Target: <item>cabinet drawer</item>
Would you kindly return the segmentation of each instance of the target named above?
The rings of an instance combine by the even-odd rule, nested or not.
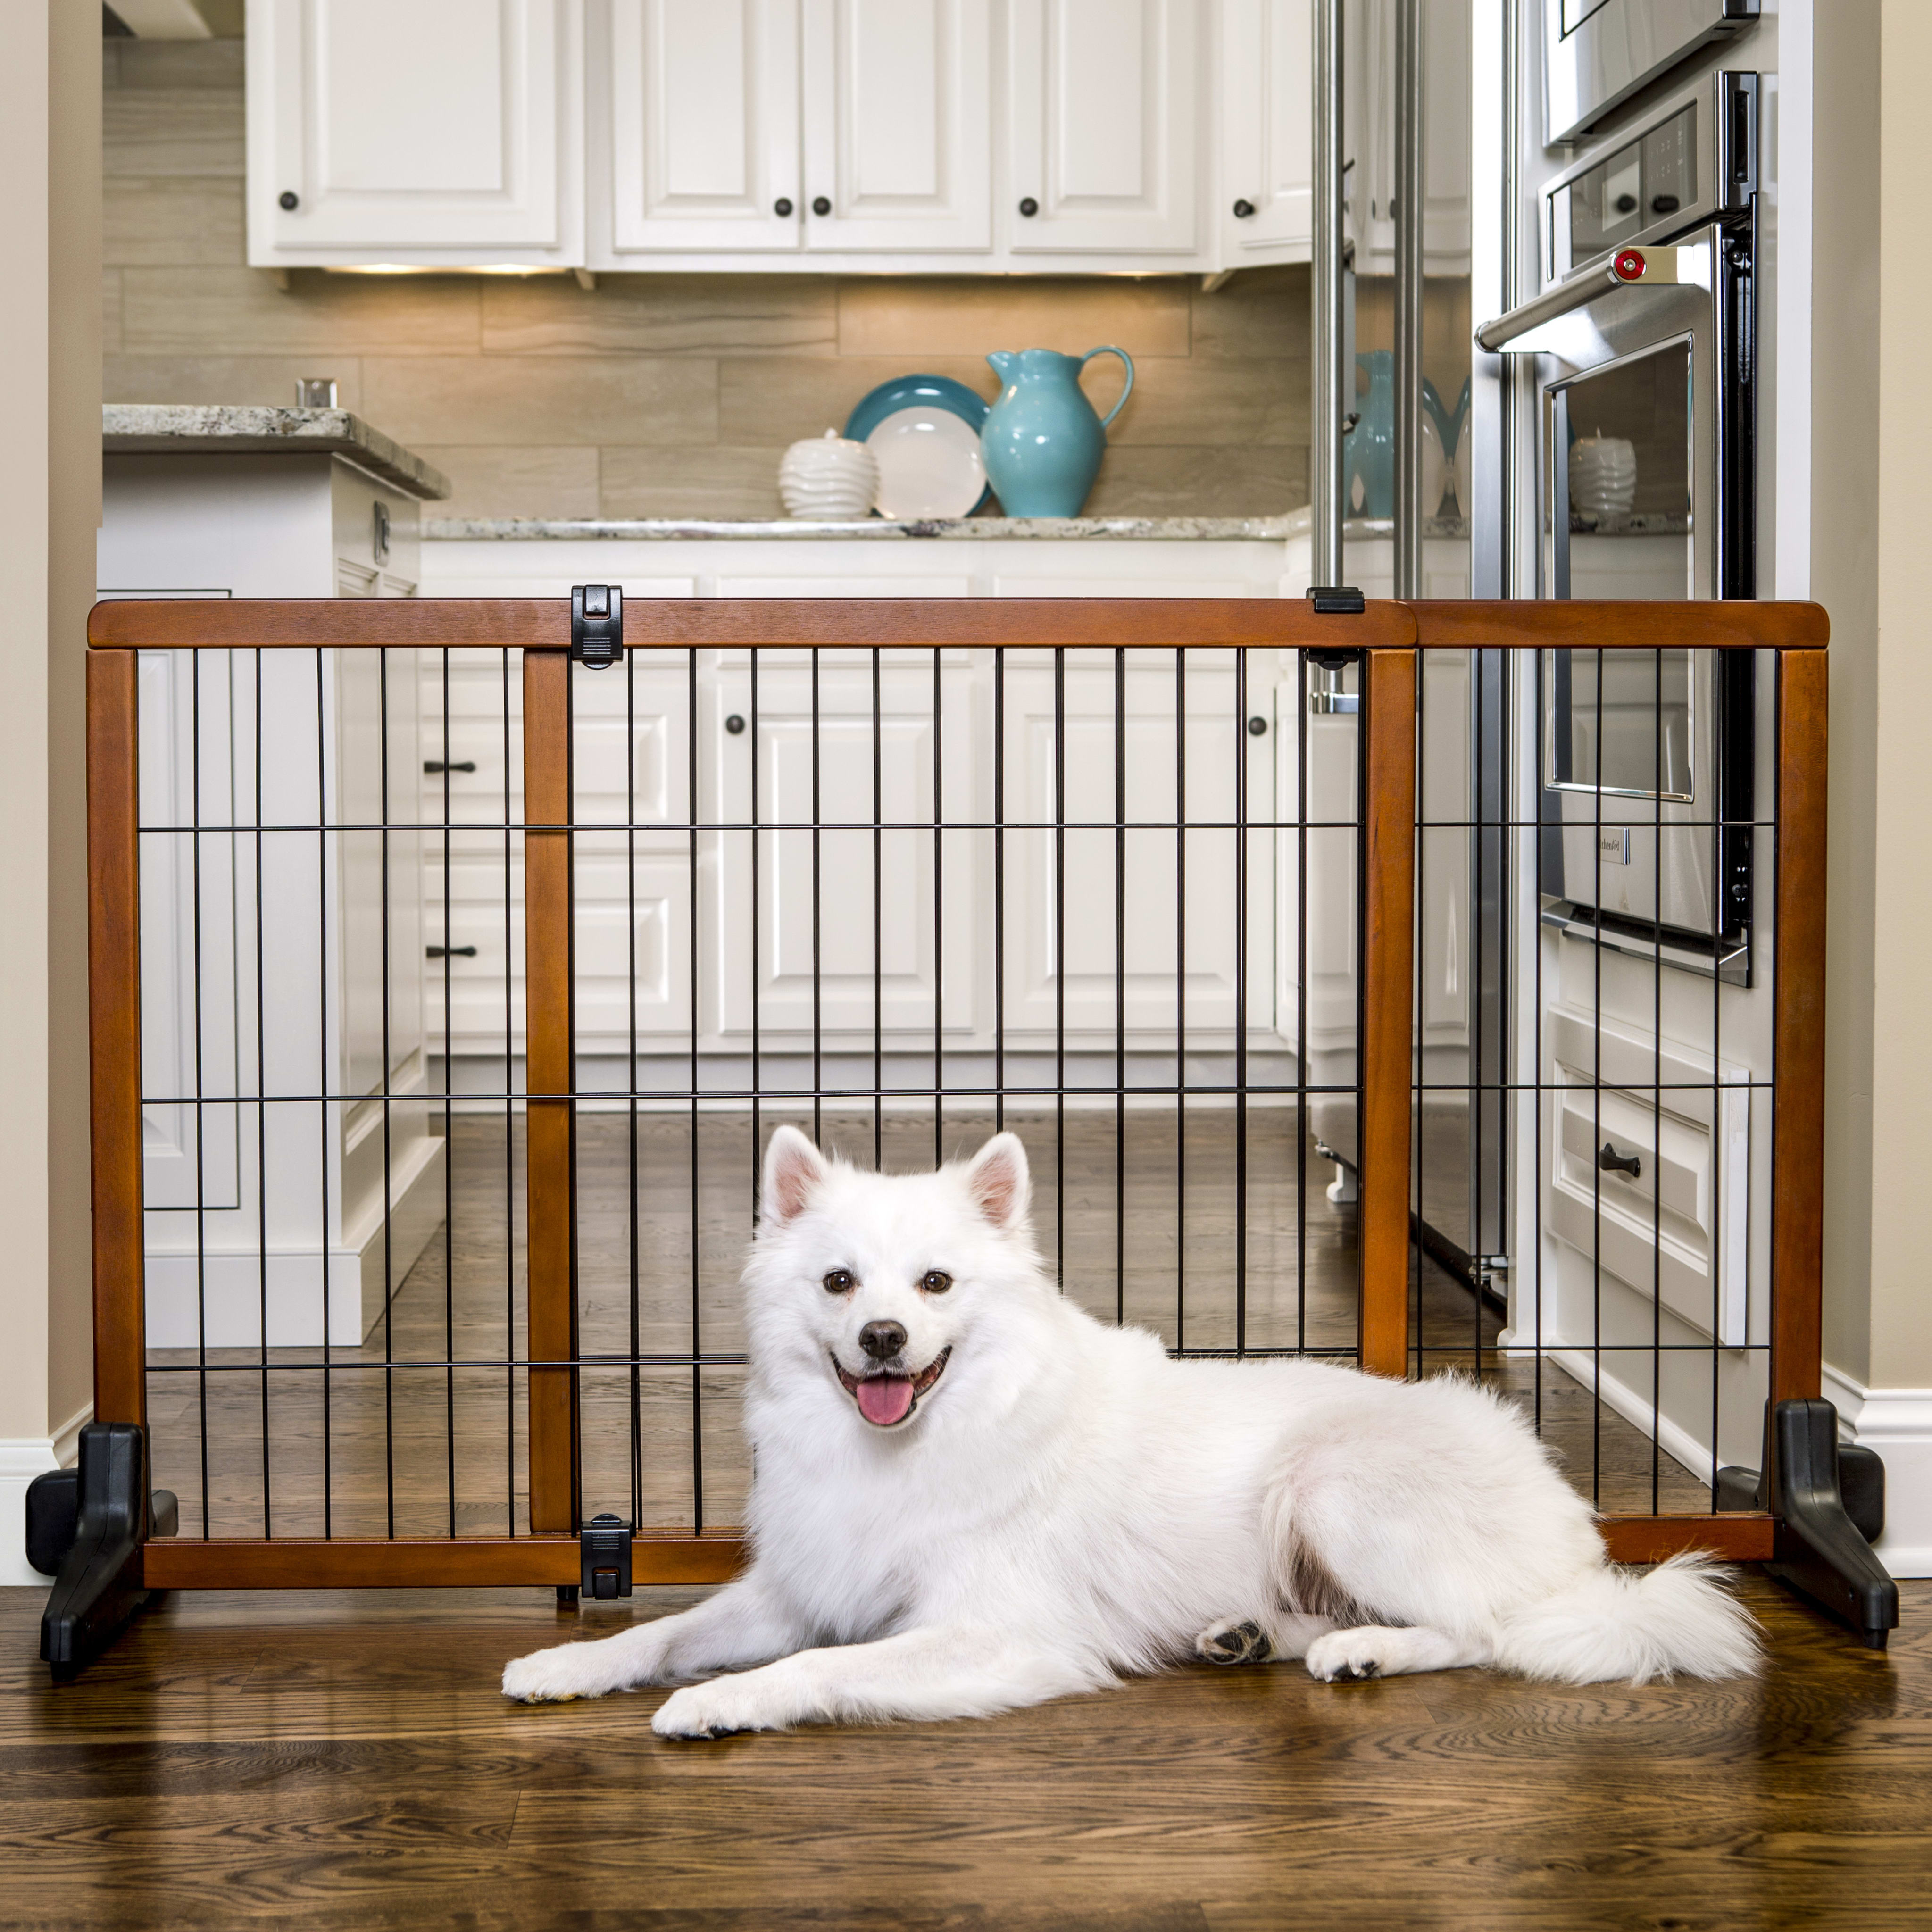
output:
[[[1743,1068],[1697,1060],[1686,1050],[1625,1038],[1607,1021],[1598,1042],[1592,1018],[1558,1009],[1550,1017],[1555,1090],[1548,1099],[1548,1220],[1552,1232],[1642,1298],[1654,1295],[1675,1317],[1727,1347],[1744,1346],[1748,1339],[1750,1092]],[[1639,1172],[1605,1163],[1636,1162]]]

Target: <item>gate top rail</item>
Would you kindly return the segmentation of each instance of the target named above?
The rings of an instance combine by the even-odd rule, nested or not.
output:
[[[1301,598],[627,599],[625,639],[628,649],[752,646],[1122,646],[1466,649],[1475,646],[1820,649],[1830,628],[1823,607],[1805,602],[1369,601],[1362,614],[1318,614]],[[88,621],[89,646],[103,648],[434,647],[472,646],[567,652],[571,643],[570,598],[118,599],[95,604]]]

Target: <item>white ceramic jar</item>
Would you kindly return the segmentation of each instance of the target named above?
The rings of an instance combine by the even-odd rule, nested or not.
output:
[[[865,443],[841,438],[835,430],[828,429],[823,438],[802,440],[787,448],[778,469],[778,488],[788,514],[795,518],[814,520],[856,520],[868,515],[879,483],[875,456]]]

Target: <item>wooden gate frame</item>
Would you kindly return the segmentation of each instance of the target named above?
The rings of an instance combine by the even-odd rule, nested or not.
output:
[[[824,600],[629,602],[625,615],[628,650],[770,646],[1228,646],[1351,650],[1363,652],[1365,778],[1360,1199],[1362,1366],[1398,1378],[1407,1372],[1418,652],[1430,649],[1719,647],[1777,652],[1772,1400],[1820,1394],[1828,618],[1816,604],[1370,602],[1360,614],[1320,614],[1288,600]],[[142,1583],[149,1588],[576,1584],[580,1579],[574,1318],[572,953],[568,599],[115,601],[96,605],[88,621],[88,760],[95,1420],[146,1425],[136,652],[140,650],[487,646],[524,651],[527,1145],[530,1535],[509,1538],[158,1539],[144,1546]],[[1642,1563],[1693,1548],[1743,1561],[1772,1558],[1774,1519],[1759,1511],[1604,1517],[1601,1531],[1613,1558]],[[650,1584],[723,1582],[742,1561],[739,1534],[639,1532],[633,1544],[634,1578]]]

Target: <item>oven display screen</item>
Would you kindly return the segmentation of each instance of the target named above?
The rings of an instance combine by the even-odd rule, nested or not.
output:
[[[1669,120],[1558,188],[1552,196],[1556,275],[1562,275],[1692,207],[1696,199],[1694,154],[1696,104],[1691,102]]]

